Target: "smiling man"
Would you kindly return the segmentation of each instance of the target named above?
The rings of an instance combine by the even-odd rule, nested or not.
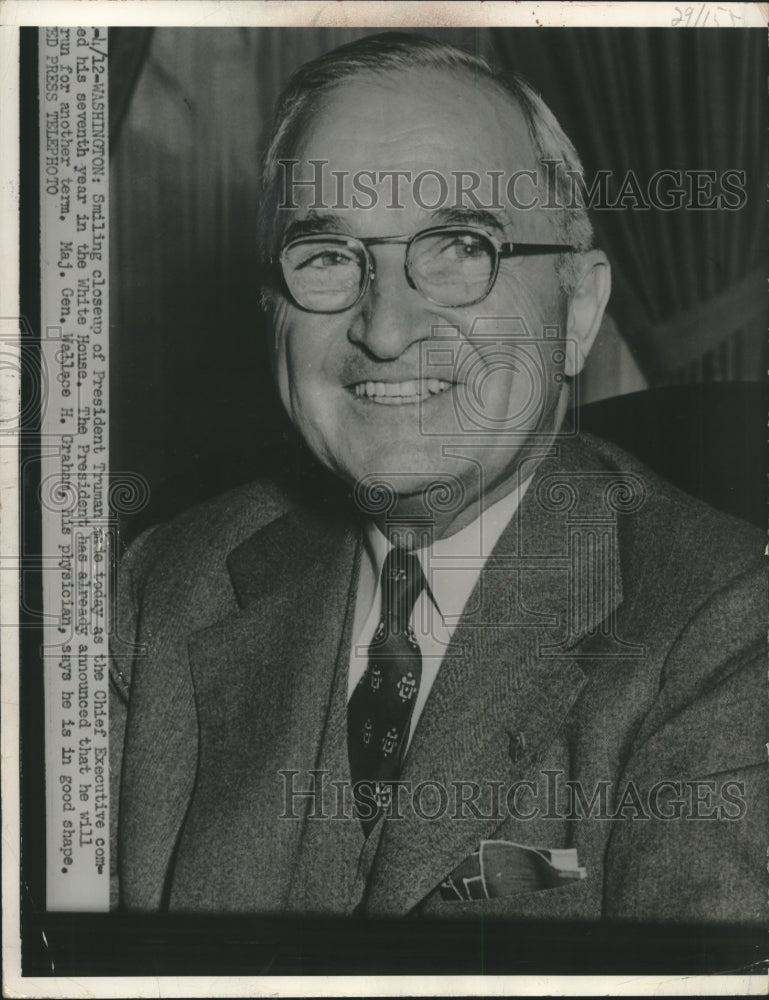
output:
[[[398,72],[376,71],[377,46],[369,41],[370,67],[351,76],[349,86],[335,85],[340,59],[305,70],[284,100],[280,127],[267,158],[267,238],[280,260],[288,296],[275,300],[275,362],[278,387],[290,416],[314,452],[333,471],[352,484],[373,473],[396,476],[399,511],[414,504],[432,473],[455,475],[467,492],[459,513],[438,530],[454,530],[513,488],[521,449],[533,434],[556,430],[564,417],[569,394],[564,378],[578,373],[598,329],[611,284],[605,254],[588,248],[590,229],[584,212],[516,211],[517,177],[535,186],[542,156],[548,154],[578,168],[576,153],[536,96],[518,86],[525,110],[499,84],[468,82],[468,72],[447,79],[447,68],[461,57],[445,53],[446,66],[425,43],[420,61],[394,48],[389,58]],[[558,344],[542,350],[542,330],[557,331]],[[537,120],[536,149],[526,122]],[[354,194],[365,177],[367,196]],[[450,457],[450,444],[468,452]],[[585,251],[576,258],[565,253],[572,247]]]
[[[573,918],[753,923],[762,919],[765,893],[760,881],[766,807],[759,702],[763,594],[760,542],[751,529],[679,493],[614,446],[576,433],[571,388],[598,331],[611,286],[608,260],[593,244],[588,216],[568,198],[568,175],[580,174],[578,156],[552,115],[528,85],[498,75],[477,58],[426,38],[387,34],[358,41],[303,67],[283,95],[264,169],[261,238],[274,374],[283,405],[321,470],[297,489],[264,480],[187,513],[141,537],[122,563],[113,673],[112,757],[117,901],[130,910]]]

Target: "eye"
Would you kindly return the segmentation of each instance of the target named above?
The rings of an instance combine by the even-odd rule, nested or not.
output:
[[[481,238],[475,235],[468,234],[457,237],[454,242],[454,246],[458,257],[476,257],[485,255],[487,251],[484,242]]]
[[[324,248],[311,253],[306,257],[295,265],[297,269],[311,267],[321,269],[333,269],[350,265],[357,266],[357,258],[349,253],[336,249]]]
[[[443,236],[435,251],[441,256],[458,261],[473,260],[488,257],[488,249],[484,240],[476,234],[463,232],[459,232]]]

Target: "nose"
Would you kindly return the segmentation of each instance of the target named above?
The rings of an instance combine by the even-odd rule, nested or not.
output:
[[[391,360],[400,357],[412,344],[430,337],[431,322],[429,304],[407,281],[404,266],[404,252],[402,247],[378,247],[369,251],[372,255],[373,271],[369,286],[351,323],[348,334],[351,341],[362,346],[373,356],[380,360]]]

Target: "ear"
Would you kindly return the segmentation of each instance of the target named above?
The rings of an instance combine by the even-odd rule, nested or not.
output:
[[[567,313],[567,346],[565,366],[565,375],[574,377],[581,371],[600,327],[611,289],[611,271],[609,262],[602,250],[592,250],[581,254],[576,258],[577,278],[576,286],[569,297]]]

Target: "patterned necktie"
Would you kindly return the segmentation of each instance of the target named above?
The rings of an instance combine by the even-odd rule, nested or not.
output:
[[[348,702],[348,752],[357,810],[365,836],[373,828],[392,791],[382,784],[398,777],[408,739],[411,720],[421,678],[421,654],[409,622],[413,607],[425,583],[419,559],[404,549],[393,548],[386,557],[381,574],[382,616],[368,650],[368,667]],[[358,782],[366,783],[355,791]]]

